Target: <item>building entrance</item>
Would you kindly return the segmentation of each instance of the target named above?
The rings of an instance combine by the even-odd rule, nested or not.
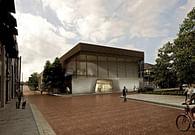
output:
[[[96,83],[95,91],[96,93],[101,92],[111,92],[113,88],[112,84],[112,80],[97,80]]]

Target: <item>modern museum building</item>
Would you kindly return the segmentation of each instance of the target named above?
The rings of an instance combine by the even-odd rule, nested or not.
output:
[[[113,92],[121,92],[124,86],[131,92],[135,87],[138,88],[143,86],[143,81],[144,59],[144,51],[137,51],[119,48],[108,47],[106,46],[98,45],[87,43],[78,43],[77,45],[61,57],[60,59],[62,63],[63,70],[65,71],[65,75],[66,79],[65,81],[67,86],[69,87],[72,94],[85,93],[90,93]]]

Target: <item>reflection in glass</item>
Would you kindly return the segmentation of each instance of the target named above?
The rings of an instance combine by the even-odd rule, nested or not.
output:
[[[109,77],[112,78],[116,78],[117,76],[117,62],[115,57],[108,57],[108,63]]]
[[[108,70],[107,63],[107,57],[102,56],[98,56],[98,66],[99,76],[102,77],[108,77],[108,75],[107,68]]]
[[[86,55],[80,55],[78,56],[77,57],[77,75],[80,75],[85,76],[86,74]]]
[[[87,76],[97,76],[97,56],[88,55],[87,58]]]
[[[126,67],[125,63],[126,65],[125,60],[126,59],[120,58],[117,59],[118,65],[118,77],[125,78],[126,76],[126,68],[125,65]]]
[[[71,75],[76,74],[76,63],[75,58],[74,58],[70,59],[70,61],[65,65],[66,69],[65,67],[66,70],[65,72],[66,74],[67,75]]]

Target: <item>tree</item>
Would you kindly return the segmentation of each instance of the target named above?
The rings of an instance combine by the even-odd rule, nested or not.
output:
[[[44,67],[43,74],[43,81],[42,79],[43,83],[43,86],[41,86],[45,89],[51,89],[52,88],[51,85],[52,79],[51,66],[52,66],[50,62],[51,61],[46,61],[46,63]]]
[[[187,18],[184,19],[183,24],[180,25],[180,29],[177,37],[172,44],[168,43],[163,46],[164,47],[159,49],[158,57],[156,60],[156,62],[154,74],[154,82],[159,85],[159,86],[164,87],[170,86],[170,82],[179,85],[181,90],[182,90],[182,84],[185,83],[189,84],[194,83],[195,83],[195,8],[194,8],[187,14]],[[177,79],[177,83],[176,81],[175,79]]]
[[[31,75],[29,78],[28,83],[31,89],[36,90],[38,89],[38,74],[39,73],[35,72],[32,74]]]
[[[65,84],[65,78],[64,73],[62,69],[62,64],[61,66],[60,59],[57,57],[56,57],[52,65],[52,72],[53,76],[52,81],[52,88],[56,88],[60,90],[62,92],[64,92],[64,86],[65,88],[64,82]]]
[[[173,54],[174,60],[174,64],[176,72],[176,73],[180,87],[181,90],[182,88],[182,84],[185,83],[190,84],[194,82],[195,80],[195,8],[194,8],[187,14],[187,18],[184,19],[183,24],[180,25],[180,29],[178,34],[178,38],[174,40],[174,50]]]
[[[59,92],[64,92],[65,86],[64,84],[65,80],[64,73],[62,69],[62,66],[60,62],[60,59],[56,57],[53,63],[52,64],[48,61],[47,60],[46,64],[44,68],[43,75],[43,87],[49,89],[58,89],[61,91]]]
[[[169,42],[165,44],[164,43],[163,47],[158,50],[158,58],[156,60],[156,64],[154,69],[154,73],[152,77],[153,77],[154,81],[154,83],[162,88],[174,87],[175,85],[175,81],[176,81],[174,72],[173,63],[173,59],[172,54],[173,56],[173,49],[172,51],[173,44]]]

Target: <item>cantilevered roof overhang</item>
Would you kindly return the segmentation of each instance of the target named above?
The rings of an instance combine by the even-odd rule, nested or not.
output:
[[[133,59],[136,61],[140,61],[144,60],[144,52],[142,51],[138,51],[125,49],[110,47],[100,45],[85,43],[78,43],[77,45],[61,57],[61,61],[66,61],[72,57],[78,54],[86,54],[91,55],[104,56],[117,57]]]

